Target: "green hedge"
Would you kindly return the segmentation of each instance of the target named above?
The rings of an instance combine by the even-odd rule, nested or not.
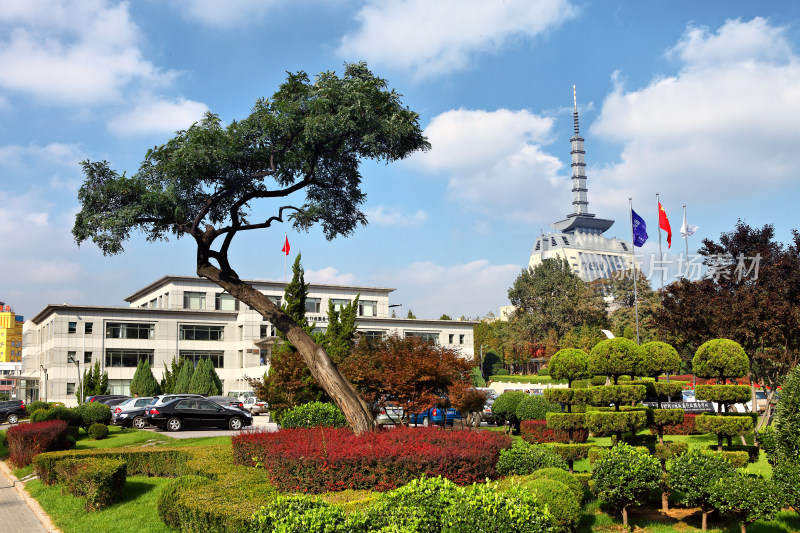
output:
[[[747,454],[747,462],[751,463],[755,463],[759,460],[760,451],[758,446],[739,445],[722,446],[722,453],[743,453]],[[717,445],[710,445],[706,448],[713,451],[717,450]]]
[[[508,375],[494,374],[487,379],[490,381],[512,383],[548,384],[567,384],[567,379],[555,379],[548,376],[526,375]]]
[[[751,390],[749,386],[745,385],[708,385],[698,384],[695,389],[695,394],[698,401],[709,401],[726,404],[743,403],[750,401],[751,397]]]
[[[182,492],[188,489],[207,484],[212,483],[211,479],[203,476],[193,475],[188,475],[179,477],[170,481],[163,486],[157,500],[157,511],[162,522],[176,529],[180,529],[180,521],[178,513],[179,507],[178,502]]]
[[[577,495],[571,487],[560,480],[546,477],[533,479],[517,490],[523,490],[527,493],[535,496],[538,501],[547,505],[548,509],[553,516],[560,529],[564,531],[574,531],[581,516],[580,501],[583,493]]]
[[[548,428],[560,430],[581,429],[586,427],[586,413],[554,413],[547,413],[546,417]]]
[[[550,446],[553,452],[554,453],[566,461],[575,461],[589,457],[588,456],[589,450],[597,446],[594,444],[551,444]]]
[[[314,402],[310,402],[290,409],[283,414],[280,421],[281,427],[286,429],[295,428],[336,427],[345,427],[347,424],[346,418],[340,409],[335,405],[330,403]]]
[[[719,416],[704,414],[695,419],[696,428],[703,433],[711,433],[715,434],[719,437],[729,437],[741,435],[745,435],[752,432],[754,426],[752,417],[748,416]]]
[[[123,460],[111,459],[66,459],[59,462],[56,467],[56,472],[64,487],[68,492],[76,496],[86,496],[85,510],[90,511],[101,509],[120,497],[126,478],[126,464]]]
[[[621,405],[628,405],[641,402],[645,397],[646,390],[644,385],[610,385],[608,386],[599,386],[591,388],[591,404],[596,406]]]
[[[600,411],[592,411],[586,413],[586,428],[592,433],[597,436],[605,436],[613,434],[618,434],[629,431],[634,433],[647,425],[647,413],[644,411],[622,411],[618,412]]]
[[[539,469],[555,467],[566,470],[568,465],[566,461],[556,454],[550,446],[546,445],[534,445],[523,441],[515,443],[510,449],[501,450],[496,467],[498,474],[503,475],[527,475]]]
[[[589,403],[591,399],[591,389],[585,388],[550,388],[544,390],[543,394],[546,399],[551,402],[562,403],[569,405],[584,405]]]
[[[531,420],[545,420],[548,413],[561,413],[561,408],[559,404],[548,401],[544,396],[534,395],[530,395],[525,398],[517,405],[516,412],[516,416],[520,421]]]
[[[48,485],[60,482],[56,468],[59,462],[71,459],[115,459],[124,461],[127,465],[127,474],[160,477],[176,477],[188,473],[191,448],[160,449],[144,448],[128,449],[119,448],[111,449],[73,450],[42,453],[34,457],[33,461],[34,471],[42,482]]]

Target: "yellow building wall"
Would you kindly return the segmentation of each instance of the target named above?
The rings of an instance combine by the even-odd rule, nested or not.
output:
[[[0,362],[20,362],[22,350],[22,337],[23,321],[17,320],[14,312],[6,311],[0,311]]]

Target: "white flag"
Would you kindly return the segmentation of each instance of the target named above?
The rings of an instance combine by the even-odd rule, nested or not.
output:
[[[688,225],[685,211],[684,209],[684,213],[683,222],[680,231],[681,235],[685,238],[694,234],[699,228],[695,225]]]

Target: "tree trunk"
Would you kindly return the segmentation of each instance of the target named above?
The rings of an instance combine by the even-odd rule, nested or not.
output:
[[[623,526],[627,529],[628,527],[628,517],[627,506],[622,507]]]
[[[707,531],[707,522],[708,514],[706,510],[702,508],[702,523],[701,527],[702,531]]]
[[[746,533],[746,525],[743,521],[741,524],[741,533]]]
[[[262,293],[243,281],[234,273],[226,273],[207,263],[203,265],[198,264],[197,272],[199,276],[206,278],[220,286],[236,298],[250,306],[281,331],[296,348],[314,378],[343,412],[352,430],[357,434],[373,431],[376,426],[374,418],[368,407],[350,382],[344,377],[325,351],[323,347],[316,344],[312,338],[283,311]]]
[[[720,452],[722,451],[723,441],[723,435],[719,434],[718,436],[717,434],[718,440],[718,446],[717,450]]]
[[[665,512],[669,511],[669,492],[665,490],[662,490],[662,511]]]

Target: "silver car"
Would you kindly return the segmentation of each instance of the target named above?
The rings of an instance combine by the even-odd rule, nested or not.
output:
[[[390,404],[387,405],[380,407],[376,416],[376,423],[379,425],[397,425],[401,424],[404,418],[404,408]]]
[[[145,416],[145,412],[149,404],[154,399],[151,397],[139,397],[135,398],[131,398],[112,408],[112,424],[124,427],[133,427],[137,429],[143,429],[147,424]]]

